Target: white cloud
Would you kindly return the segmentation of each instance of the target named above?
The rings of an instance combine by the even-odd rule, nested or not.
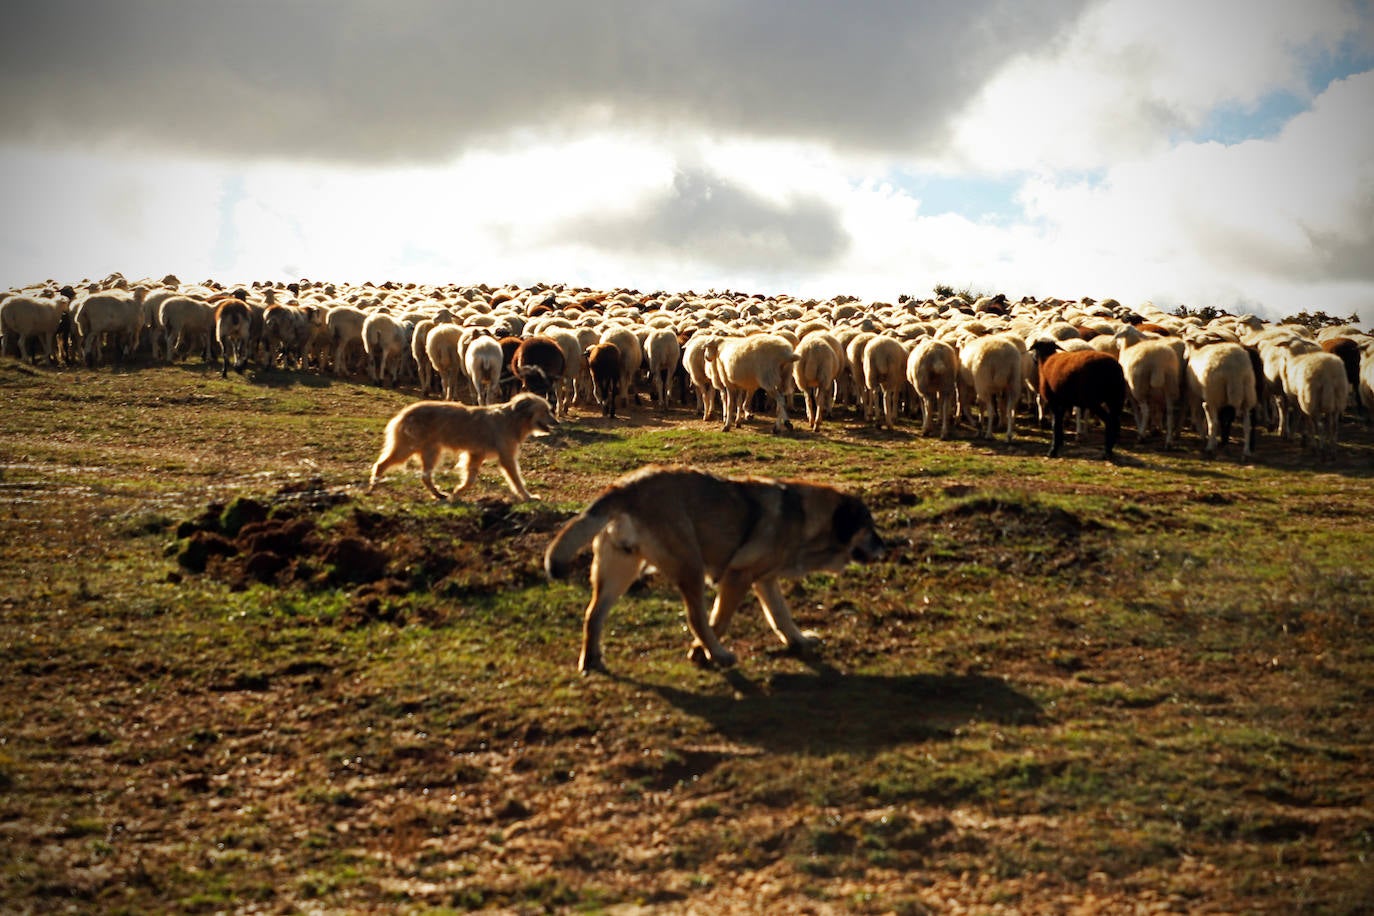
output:
[[[1374,222],[1370,218],[1374,189],[1374,136],[1362,128],[1363,113],[1374,109],[1374,71],[1336,82],[1274,139],[1254,140],[1232,146],[1187,143],[1112,169],[1098,182],[1060,182],[1048,177],[1027,182],[1022,199],[1031,217],[1043,221],[1055,240],[1050,263],[1062,261],[1061,251],[1080,261],[1076,272],[1087,281],[1130,291],[1117,297],[1157,298],[1230,307],[1240,303],[1267,303],[1270,314],[1316,307],[1344,313],[1370,304],[1368,287],[1353,286],[1349,281],[1374,282]],[[1068,277],[1074,265],[1059,262],[1055,270]]]
[[[1159,153],[1175,139],[1199,128],[1219,105],[1253,108],[1274,91],[1309,99],[1314,89],[1307,84],[1306,66],[1314,56],[1332,53],[1343,39],[1360,35],[1363,18],[1354,3],[1342,0],[1297,3],[1281,0],[1109,0],[1089,9],[1064,40],[1010,61],[985,87],[955,124],[947,162],[989,171],[1037,171],[1098,168]]]
[[[98,278],[116,270],[146,274],[209,269],[205,253],[214,247],[220,229],[216,205],[231,169],[198,161],[151,161],[140,158],[108,157],[75,152],[41,152],[0,147],[0,211],[6,215],[0,223],[0,282],[23,284],[54,277],[69,281],[84,277]]]

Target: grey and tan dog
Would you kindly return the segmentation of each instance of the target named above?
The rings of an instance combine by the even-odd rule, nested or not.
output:
[[[511,490],[522,500],[538,499],[526,489],[519,463],[519,452],[525,440],[532,435],[546,435],[559,424],[548,401],[534,394],[524,393],[505,403],[485,407],[469,406],[452,402],[422,401],[405,407],[388,422],[381,454],[372,469],[368,490],[372,490],[380,476],[389,468],[403,464],[414,455],[420,458],[423,483],[438,500],[446,497],[433,483],[433,473],[443,454],[457,452],[462,480],[447,498],[456,499],[474,483],[485,459],[495,457]]]
[[[882,558],[887,550],[863,501],[824,484],[718,476],[695,469],[651,466],[621,477],[559,531],[545,552],[545,570],[552,579],[566,578],[573,557],[589,542],[593,543],[592,596],[585,612],[580,668],[583,673],[604,669],[600,641],[609,609],[650,564],[681,591],[694,641],[688,654],[696,664],[733,665],[736,657],[720,643],[738,606],[752,588],[772,628],[789,648],[799,651],[813,648],[821,642],[815,634],[798,630],[777,580],[817,570],[840,570],[851,561],[866,562]],[[709,619],[704,604],[705,582],[709,577],[719,588]]]

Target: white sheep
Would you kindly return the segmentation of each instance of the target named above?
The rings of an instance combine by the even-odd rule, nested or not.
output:
[[[215,310],[215,332],[222,358],[222,367],[221,376],[226,377],[232,361],[235,371],[241,371],[246,364],[251,349],[252,313],[248,305],[235,298],[228,298],[220,301]]]
[[[873,405],[875,418],[889,430],[894,429],[897,404],[906,383],[907,350],[899,341],[884,334],[870,339],[862,351],[862,372],[869,403]]]
[[[427,398],[432,392],[434,376],[433,366],[428,357],[425,349],[427,338],[430,332],[436,325],[436,320],[427,317],[417,322],[411,335],[410,346],[411,357],[416,367],[417,378],[420,395]]]
[[[494,337],[484,335],[473,339],[466,348],[464,355],[464,365],[478,404],[484,406],[499,402],[501,378],[504,365],[504,357],[501,345]]]
[[[367,316],[362,326],[363,349],[367,357],[367,371],[373,383],[386,384],[388,379],[393,387],[398,383],[400,372],[406,356],[409,352],[409,342],[405,326],[388,312],[374,311]]]
[[[643,346],[646,366],[652,381],[655,399],[661,410],[666,410],[673,377],[680,361],[682,348],[678,340],[676,331],[672,327],[652,328],[645,338]]]
[[[1319,345],[1296,334],[1291,329],[1279,327],[1265,330],[1250,337],[1260,356],[1262,368],[1264,393],[1266,402],[1263,406],[1269,417],[1269,427],[1272,431],[1276,426],[1280,436],[1288,440],[1292,435],[1290,412],[1291,399],[1284,378],[1284,371],[1290,355],[1296,352],[1315,352],[1320,349]]]
[[[137,346],[142,326],[142,301],[146,291],[145,287],[136,285],[131,292],[112,290],[90,294],[72,305],[72,322],[81,339],[83,356],[88,365],[103,363],[105,338],[109,338],[118,359],[130,357]]]
[[[995,417],[1001,417],[1006,423],[1006,440],[1011,443],[1014,433],[1015,409],[1021,394],[1025,342],[1008,334],[993,334],[968,340],[959,350],[960,374],[959,394],[962,413],[967,413],[967,405],[976,401],[983,413],[983,422],[979,425],[978,434],[992,438]]]
[[[818,431],[824,415],[829,408],[835,380],[839,373],[840,359],[837,342],[824,331],[814,331],[800,339],[796,349],[797,360],[793,367],[793,379],[796,386],[803,392],[808,423],[812,431]]]
[[[1236,415],[1242,419],[1242,453],[1245,458],[1251,456],[1252,411],[1257,402],[1255,378],[1250,356],[1240,344],[1224,340],[1195,348],[1187,362],[1186,369],[1188,396],[1194,415],[1200,410],[1205,416],[1206,439],[1205,450],[1208,455],[1215,454],[1220,440],[1228,434],[1230,426]],[[1200,432],[1204,427],[1195,420]]]
[[[164,301],[180,294],[175,286],[165,286],[148,292],[144,298],[142,308],[142,322],[140,348],[146,343],[149,355],[155,361],[162,358],[160,348],[164,340],[164,335],[159,317],[161,305]]]
[[[338,305],[330,309],[326,319],[333,350],[333,366],[335,376],[342,376],[347,374],[350,368],[349,358],[352,354],[364,351],[363,336],[363,326],[369,316],[361,309],[347,305]]]
[[[1349,382],[1344,363],[1339,356],[1322,350],[1318,344],[1314,350],[1306,348],[1311,342],[1292,338],[1279,344],[1280,348],[1290,351],[1283,368],[1284,389],[1294,400],[1302,418],[1302,445],[1307,448],[1310,434],[1319,454],[1327,458],[1335,458],[1340,420],[1349,400]]]
[[[845,358],[841,373],[840,388],[843,400],[856,408],[864,420],[872,420],[874,401],[864,381],[863,364],[863,352],[869,342],[877,336],[874,332],[865,330],[855,333],[844,342],[845,350]]]
[[[1181,390],[1182,366],[1180,355],[1173,344],[1162,338],[1143,338],[1138,332],[1134,335],[1118,334],[1117,338],[1121,347],[1119,359],[1133,406],[1137,443],[1145,439],[1151,428],[1152,419],[1156,421],[1162,416],[1164,424],[1164,448],[1173,448],[1176,425],[1176,411]]]
[[[1362,352],[1358,382],[1358,387],[1360,403],[1364,405],[1366,413],[1366,422],[1374,422],[1374,339],[1368,339],[1362,345]]]
[[[578,343],[581,368],[574,380],[574,401],[586,405],[596,403],[595,387],[585,355],[588,349],[600,342],[600,330],[596,327],[588,323],[571,330]]]
[[[434,372],[439,377],[444,401],[454,401],[458,399],[458,391],[463,373],[463,329],[454,324],[444,324],[431,328],[425,343],[425,354]]]
[[[312,331],[310,317],[304,309],[294,306],[275,304],[267,309],[264,316],[264,345],[267,352],[267,365],[274,368],[278,363],[287,368],[299,368],[303,366]]]
[[[798,359],[790,343],[783,338],[770,334],[754,334],[747,337],[716,340],[707,344],[707,356],[715,365],[718,379],[725,393],[725,417],[724,430],[728,431],[748,414],[747,407],[755,392],[761,389],[776,401],[777,410],[773,431],[780,433],[787,428],[786,397],[792,365]]]
[[[581,347],[579,337],[569,328],[545,323],[542,330],[536,329],[537,336],[544,336],[555,341],[564,357],[564,371],[557,381],[558,394],[557,399],[560,416],[566,417],[571,405],[578,393],[578,384],[587,371],[585,350]]]
[[[932,338],[925,338],[917,342],[908,359],[906,369],[907,380],[920,398],[923,408],[921,435],[928,435],[934,418],[938,414],[940,421],[940,439],[947,439],[949,435],[950,419],[957,402],[957,383],[960,366],[958,351],[948,342]]]
[[[711,369],[711,362],[707,355],[709,343],[717,339],[717,335],[707,332],[697,332],[688,340],[683,352],[682,359],[690,381],[697,394],[702,411],[702,421],[710,421],[717,390],[714,384]]]
[[[643,349],[633,329],[622,325],[614,325],[603,328],[599,343],[614,343],[620,352],[622,373],[620,392],[621,405],[629,409],[633,398],[636,402],[638,397],[634,387],[635,379],[644,361]]]
[[[329,307],[316,303],[304,303],[300,307],[309,320],[310,332],[305,351],[305,360],[313,364],[318,371],[324,371],[333,349],[332,331],[328,324]]]
[[[856,400],[856,395],[859,385],[852,373],[848,355],[848,347],[852,340],[862,332],[857,328],[850,326],[836,326],[831,333],[832,339],[837,343],[839,362],[831,405],[853,406]]]
[[[69,304],[66,299],[51,299],[20,295],[7,298],[0,305],[0,335],[4,336],[0,347],[0,353],[4,353],[12,341],[17,344],[17,351],[21,360],[29,360],[28,341],[32,338],[36,338],[45,358],[51,363],[55,360],[58,337],[64,325],[70,323]],[[31,356],[36,363],[38,355],[36,350]]]
[[[209,363],[213,358],[214,336],[214,307],[200,298],[183,295],[164,298],[159,307],[158,325],[164,338],[163,352],[168,363],[173,362],[184,347],[193,341],[201,343],[204,362]]]

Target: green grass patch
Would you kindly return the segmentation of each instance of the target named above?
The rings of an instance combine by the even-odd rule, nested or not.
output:
[[[431,501],[411,468],[362,493],[386,420],[412,393],[281,372],[221,382],[213,368],[22,372],[0,359],[7,400],[0,514],[0,825],[6,825],[0,896],[21,909],[208,912],[226,909],[596,912],[622,905],[723,908],[769,889],[781,910],[820,904],[863,912],[920,912],[948,899],[1033,912],[1084,899],[1233,912],[1353,912],[1367,887],[1374,728],[1370,718],[1374,436],[1352,426],[1339,462],[1318,468],[1267,436],[1255,461],[1202,460],[1190,434],[1176,453],[1128,448],[1115,466],[1071,453],[1050,463],[1045,434],[1028,428],[1012,445],[960,436],[946,442],[872,430],[842,414],[820,434],[771,435],[760,420],[726,434],[687,410],[641,410],[613,424],[584,411],[522,456],[537,503],[515,504],[492,469],[464,504]],[[660,576],[648,576],[615,606],[602,641],[610,677],[576,673],[588,584],[584,561],[567,582],[544,582],[540,555],[555,529],[617,475],[650,462],[832,481],[863,496],[896,546],[885,562],[789,581],[783,589],[798,621],[826,640],[814,657],[787,654],[750,599],[728,634],[740,664],[726,673],[691,666],[681,598]],[[179,563],[195,537],[224,551]]]

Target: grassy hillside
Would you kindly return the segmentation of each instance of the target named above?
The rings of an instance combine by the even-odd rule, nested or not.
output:
[[[884,434],[842,417],[817,435],[768,436],[762,422],[727,434],[685,410],[609,422],[586,412],[525,451],[526,478],[542,502],[516,505],[490,468],[470,504],[435,505],[408,469],[361,493],[386,420],[410,394],[282,372],[223,380],[197,366],[90,372],[36,370],[0,361],[0,658],[0,897],[10,911],[430,910],[595,911],[621,904],[823,912],[1072,911],[1363,912],[1374,895],[1374,566],[1374,435],[1351,427],[1336,464],[1315,465],[1295,447],[1263,437],[1254,463],[1202,459],[1191,435],[1176,453],[1126,445],[1117,464],[1100,463],[1097,436],[1051,463],[1045,434],[1028,429],[1014,443],[920,440],[909,426]],[[546,584],[538,560],[551,532],[613,476],[648,462],[692,462],[718,471],[818,477],[864,495],[886,534],[911,542],[882,564],[799,580],[785,589],[800,623],[827,639],[818,659],[785,655],[752,606],[740,614],[729,640],[741,663],[726,673],[693,668],[676,594],[651,577],[616,607],[604,644],[611,677],[576,674],[586,566],[568,583]]]

